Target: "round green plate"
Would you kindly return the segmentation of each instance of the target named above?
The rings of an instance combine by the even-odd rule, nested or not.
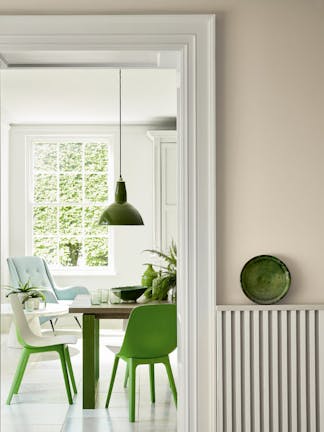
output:
[[[283,298],[287,293],[289,289],[291,281],[291,275],[286,265],[276,257],[268,255],[260,255],[249,260],[242,269],[240,278],[242,290],[249,299],[258,304],[274,304]]]

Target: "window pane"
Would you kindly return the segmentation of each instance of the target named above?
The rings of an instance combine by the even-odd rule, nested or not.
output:
[[[60,208],[59,215],[59,230],[61,234],[82,234],[82,208],[75,206],[65,206]]]
[[[55,238],[43,237],[35,237],[34,239],[33,252],[34,255],[44,257],[48,264],[57,264],[57,239]]]
[[[60,171],[77,171],[82,172],[82,143],[60,143]]]
[[[34,202],[55,202],[57,198],[57,176],[49,174],[36,174],[34,177]]]
[[[60,200],[64,202],[78,202],[82,201],[82,174],[71,175],[65,174],[60,174]]]
[[[99,234],[107,234],[107,226],[105,226],[99,225],[99,220],[101,215],[105,208],[104,206],[93,206],[89,207],[85,207],[85,233],[88,234],[92,235]]]
[[[108,186],[107,175],[103,174],[87,174],[85,180],[85,196],[86,200],[96,202],[107,201],[108,197]]]
[[[33,224],[34,234],[57,234],[57,207],[49,206],[42,206],[40,207],[34,207]]]
[[[107,171],[108,163],[108,149],[107,144],[101,143],[103,144],[91,143],[86,143],[85,148],[85,171]]]
[[[57,171],[57,144],[53,143],[38,143],[34,145],[34,167],[36,170],[53,171]]]
[[[79,260],[82,254],[82,244],[78,237],[69,237],[61,238],[59,246],[60,250],[60,263],[64,266],[76,266],[79,264]]]
[[[95,238],[85,237],[85,245],[86,265],[91,266],[108,266],[108,238],[103,238],[93,237]]]

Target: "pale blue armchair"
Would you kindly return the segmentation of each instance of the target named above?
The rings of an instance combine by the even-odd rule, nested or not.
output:
[[[36,256],[23,256],[19,257],[13,257],[7,258],[11,280],[12,287],[19,287],[19,282],[24,283],[30,280],[31,284],[35,286],[44,287],[44,293],[46,297],[46,301],[50,303],[58,303],[59,300],[73,300],[78,294],[89,294],[88,288],[81,286],[70,286],[62,288],[56,286],[46,262],[43,258]],[[40,320],[41,324],[49,320],[51,323],[52,329],[54,330],[53,324],[50,318],[42,317]],[[80,327],[80,324],[76,316],[74,317]]]

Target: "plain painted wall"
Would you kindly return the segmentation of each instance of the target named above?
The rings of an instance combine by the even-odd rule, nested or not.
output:
[[[249,303],[240,290],[239,277],[242,266],[250,257],[263,253],[273,254],[284,260],[292,273],[293,283],[284,303],[324,303],[324,283],[322,273],[324,253],[323,240],[324,214],[323,189],[324,133],[324,5],[322,1],[231,0],[157,0],[153,3],[149,0],[115,2],[104,0],[68,0],[52,0],[45,3],[40,0],[1,0],[0,13],[80,13],[85,14],[108,13],[216,13],[217,109],[217,212],[218,253],[217,268],[217,303]]]

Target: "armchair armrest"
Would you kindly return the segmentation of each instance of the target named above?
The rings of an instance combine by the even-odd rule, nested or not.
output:
[[[48,303],[58,303],[55,293],[51,290],[47,289],[42,289],[41,291],[45,296],[47,304]]]
[[[70,287],[58,288],[56,286],[55,290],[58,300],[74,300],[75,297],[80,294],[89,294],[89,292],[87,288],[82,286],[68,286]]]

